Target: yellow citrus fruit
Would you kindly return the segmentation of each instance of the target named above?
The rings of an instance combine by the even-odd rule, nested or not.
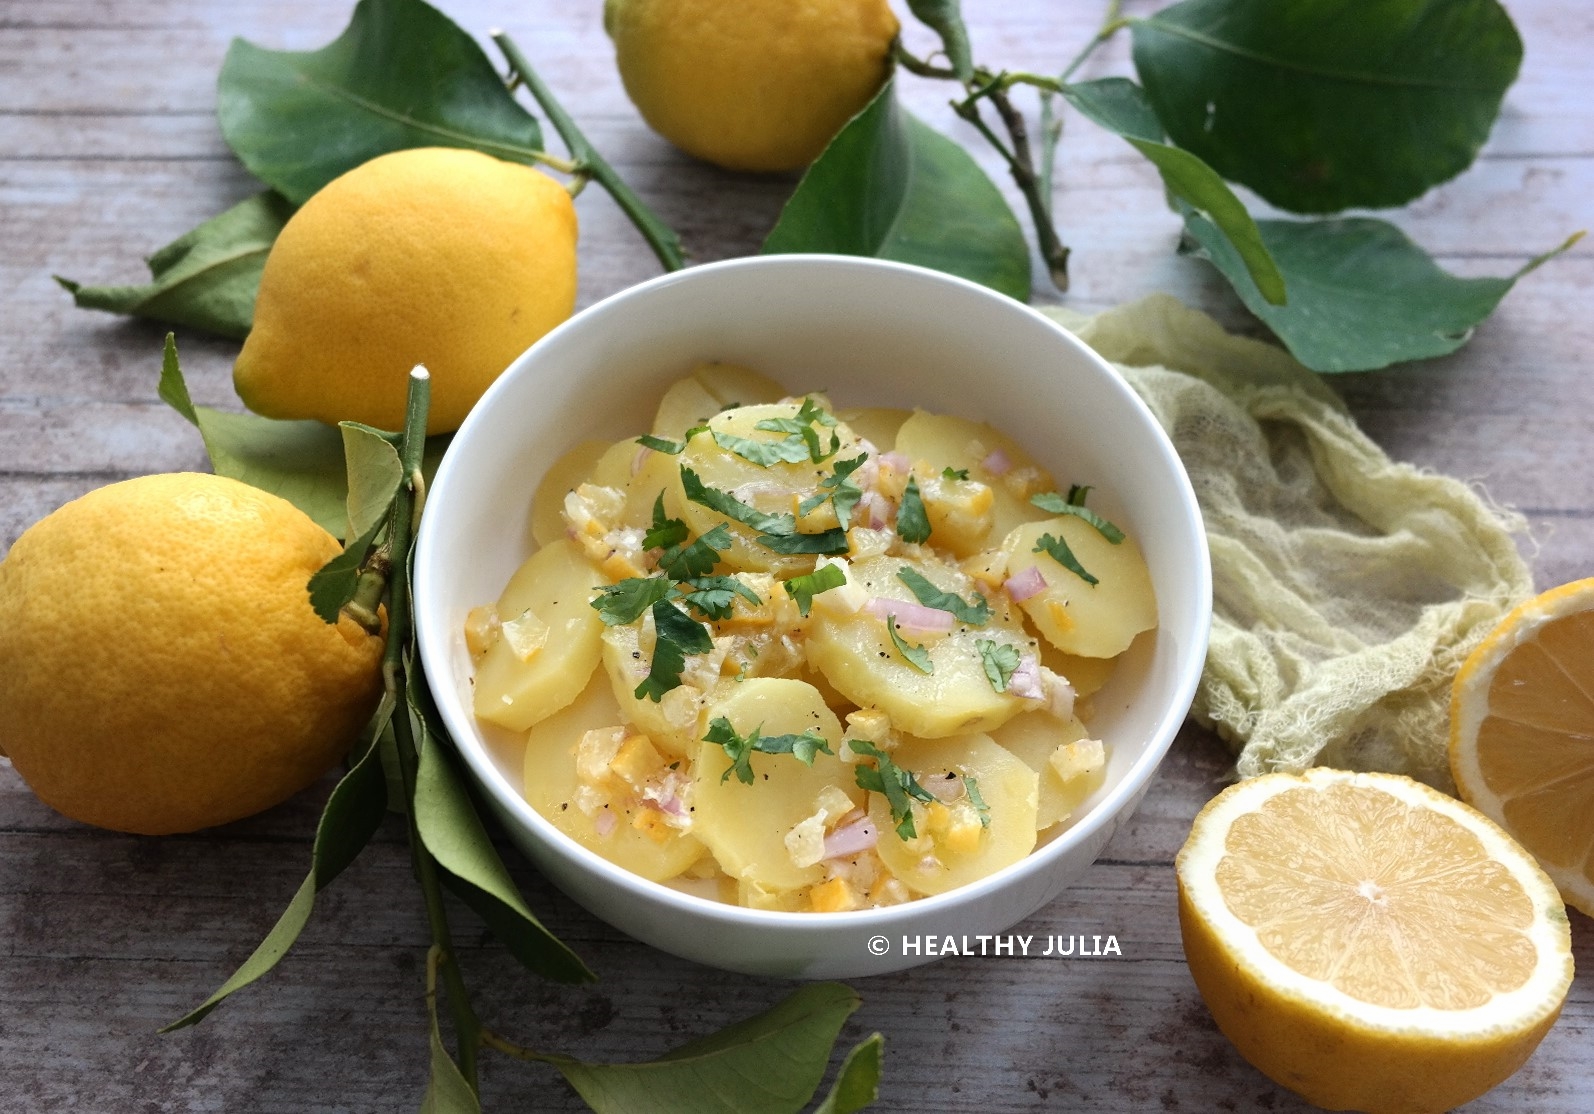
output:
[[[1518,607],[1472,652],[1458,673],[1452,689],[1450,763],[1461,796],[1505,828],[1536,857],[1569,904],[1594,917],[1594,578],[1555,587]]]
[[[605,25],[615,45],[619,72],[630,98],[652,128],[687,153],[732,170],[781,171],[801,168],[815,159],[838,130],[874,96],[890,73],[890,52],[900,24],[883,0],[606,0]]]
[[[541,171],[456,147],[400,150],[371,160],[330,182],[291,217],[274,244],[261,276],[252,329],[235,364],[234,384],[247,407],[270,418],[356,420],[385,429],[402,428],[409,371],[424,363],[433,377],[428,432],[454,430],[484,391],[520,353],[571,314],[576,294],[577,219],[568,191]]]
[[[242,483],[205,473],[146,476],[100,488],[60,508],[24,532],[0,564],[0,746],[39,798],[69,817],[98,826],[147,835],[189,831],[238,819],[277,804],[326,773],[354,740],[380,696],[383,641],[347,618],[325,625],[312,610],[305,587],[311,574],[341,549],[335,539],[290,503]]]
[[[1190,971],[1220,1029],[1261,1072],[1321,1107],[1385,1114],[1439,1112],[1469,1101],[1505,1079],[1525,1061],[1558,1016],[1573,975],[1569,923],[1553,883],[1509,836],[1471,807],[1404,776],[1312,769],[1302,775],[1270,774],[1231,786],[1202,809],[1177,860],[1180,922]]]

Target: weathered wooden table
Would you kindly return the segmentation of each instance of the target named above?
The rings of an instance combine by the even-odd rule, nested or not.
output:
[[[400,1111],[417,1105],[427,1066],[421,982],[427,932],[400,825],[393,823],[322,899],[311,927],[278,971],[194,1029],[163,1038],[154,1031],[209,994],[270,926],[306,871],[310,833],[328,784],[259,818],[188,838],[142,839],[89,830],[51,813],[0,765],[0,1111]],[[143,473],[203,467],[199,438],[155,397],[162,327],[78,311],[50,278],[140,282],[142,255],[256,189],[222,143],[213,118],[215,72],[233,35],[278,48],[315,49],[342,30],[350,5],[291,0],[2,0],[0,25],[0,545],[61,503],[101,484]],[[849,1044],[877,1028],[888,1036],[882,1110],[1299,1110],[1303,1104],[1246,1065],[1213,1026],[1186,972],[1178,939],[1171,860],[1199,806],[1224,783],[1230,758],[1214,738],[1187,728],[1141,809],[1080,884],[1021,928],[1036,935],[1115,934],[1123,956],[1069,961],[966,957],[856,984],[865,1002],[842,1036]],[[1542,587],[1594,572],[1594,252],[1586,245],[1528,277],[1456,357],[1334,381],[1368,431],[1394,456],[1478,481],[1532,522],[1528,552]],[[1459,274],[1502,274],[1594,220],[1594,93],[1587,74],[1594,10],[1581,0],[1508,0],[1526,42],[1526,63],[1483,158],[1471,171],[1393,218]],[[595,989],[560,989],[528,976],[461,911],[464,963],[483,1018],[529,1045],[597,1059],[641,1059],[770,1005],[788,985],[717,973],[647,949],[594,920],[513,861],[534,908],[601,973]],[[507,27],[623,175],[680,231],[699,261],[752,253],[775,218],[792,181],[725,174],[687,160],[645,129],[620,90],[596,0],[448,1],[443,8],[476,35]],[[1065,137],[1057,207],[1075,262],[1070,305],[1089,310],[1165,289],[1243,329],[1249,319],[1205,264],[1174,256],[1175,227],[1150,168],[1106,133],[1078,125]],[[1522,1072],[1468,1110],[1570,1112],[1594,1107],[1594,980],[1585,969],[1558,1024]],[[1094,1],[968,0],[978,58],[991,64],[1055,72],[1093,31],[1101,10]],[[653,257],[598,189],[580,198],[583,305],[656,273]],[[487,1110],[575,1110],[581,1105],[551,1070],[488,1058],[483,1086]],[[231,407],[231,345],[187,335],[184,360],[197,402]],[[934,125],[967,140],[937,85],[906,80],[908,100]],[[1578,963],[1594,970],[1594,922],[1572,915]],[[1119,42],[1090,64],[1092,75],[1126,71],[1126,48]]]

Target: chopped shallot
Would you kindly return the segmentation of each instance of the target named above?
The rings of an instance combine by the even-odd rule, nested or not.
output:
[[[872,596],[865,605],[864,610],[875,616],[883,619],[894,618],[898,629],[905,633],[946,633],[952,631],[955,617],[949,612],[908,601]]]
[[[824,858],[828,859],[851,856],[872,848],[877,844],[878,832],[870,818],[866,816],[837,829],[826,836],[824,840]]]
[[[1023,654],[1018,666],[1011,675],[1008,682],[1008,691],[1022,699],[1042,701],[1047,699],[1047,694],[1042,687],[1038,658],[1032,654]]]
[[[879,460],[880,464],[889,467],[895,471],[903,473],[909,472],[913,466],[911,460],[903,453],[894,450],[880,455]]]
[[[618,818],[612,810],[604,809],[597,816],[594,822],[594,826],[599,836],[606,837],[613,833],[618,823]]]
[[[1004,588],[1014,602],[1020,602],[1037,594],[1047,586],[1045,579],[1038,566],[1032,565],[1005,581]]]
[[[980,466],[991,475],[1000,476],[1012,469],[1012,462],[1003,449],[997,448],[984,457]]]

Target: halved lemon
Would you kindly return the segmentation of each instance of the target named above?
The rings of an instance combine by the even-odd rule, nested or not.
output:
[[[1559,887],[1566,903],[1594,917],[1594,581],[1593,577],[1550,590],[1512,611],[1463,663],[1452,688],[1450,758],[1453,775],[1463,797],[1509,831],[1530,852]]]
[[[1518,1069],[1556,1020],[1574,972],[1566,911],[1552,882],[1513,840],[1478,811],[1407,777],[1313,769],[1301,775],[1270,774],[1231,786],[1202,809],[1177,860],[1181,925],[1189,970],[1219,1027],[1245,1058],[1271,1078],[1321,1107],[1393,1114],[1443,1111],[1475,1098]]]

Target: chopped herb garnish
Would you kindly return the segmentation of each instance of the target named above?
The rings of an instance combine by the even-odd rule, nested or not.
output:
[[[969,469],[955,469],[948,466],[943,469],[941,476],[942,478],[949,481],[967,481],[969,478]]]
[[[687,580],[683,583],[692,589],[681,596],[682,601],[709,619],[719,621],[730,619],[733,612],[734,599],[739,596],[756,608],[765,602],[761,596],[745,582],[734,576],[703,576]]]
[[[817,463],[836,453],[840,447],[839,435],[832,431],[827,452],[823,446],[818,432],[814,427],[816,423],[821,427],[832,428],[836,426],[836,419],[815,402],[812,397],[806,397],[794,417],[765,419],[755,425],[756,429],[789,434],[788,440],[794,439],[801,442],[809,459]]]
[[[679,686],[686,655],[707,652],[714,648],[707,627],[689,616],[668,599],[660,599],[652,605],[656,637],[650,673],[633,692],[637,699],[648,698],[657,704],[665,693]]]
[[[854,753],[875,759],[875,766],[871,768],[861,763],[855,766],[855,782],[859,788],[884,794],[891,812],[898,836],[904,840],[914,839],[917,834],[913,818],[910,798],[926,803],[936,800],[917,780],[911,773],[895,763],[885,752],[866,740],[856,739],[848,741],[847,745]]]
[[[658,565],[670,577],[677,580],[687,580],[708,575],[719,562],[719,552],[731,548],[732,540],[728,527],[722,522],[687,546],[672,546],[660,555]]]
[[[898,511],[896,527],[897,533],[903,540],[912,544],[922,544],[930,538],[931,528],[915,477],[910,474]]]
[[[793,463],[806,462],[810,457],[809,448],[802,437],[793,435],[779,440],[768,441],[756,440],[714,431],[713,438],[718,446],[750,462],[767,468],[778,462]]]
[[[868,460],[867,453],[847,460],[837,460],[833,466],[833,474],[820,481],[821,492],[828,491],[840,525],[843,530],[850,528],[852,512],[862,497],[862,490],[851,480],[850,476]]]
[[[816,569],[814,573],[791,578],[783,582],[785,591],[797,602],[801,616],[808,616],[814,596],[835,588],[843,586],[846,582],[846,575],[840,565],[828,564]]]
[[[1039,508],[1057,514],[1073,515],[1083,520],[1093,527],[1111,544],[1120,544],[1125,536],[1119,528],[1083,505],[1084,492],[1090,489],[1074,485],[1066,499],[1054,492],[1043,493],[1033,496],[1030,502]],[[1076,495],[1081,502],[1074,502]]]
[[[848,547],[845,531],[838,528],[815,534],[798,534],[794,515],[763,512],[740,501],[730,494],[704,484],[693,470],[682,464],[680,469],[684,494],[688,500],[715,511],[760,532],[758,542],[774,552],[786,554],[832,554],[845,552]]]
[[[652,520],[650,528],[644,536],[642,544],[644,549],[666,549],[681,544],[689,535],[689,529],[683,520],[668,518],[665,513],[662,491],[656,499],[652,512]]]
[[[626,578],[625,580],[599,587],[599,595],[590,603],[605,624],[611,626],[627,624],[635,621],[658,602],[668,599],[675,593],[675,586],[667,577]]]
[[[985,673],[995,692],[1006,692],[1012,676],[1019,667],[1021,659],[1018,649],[1011,644],[981,639],[976,644]]]
[[[910,646],[903,638],[898,629],[894,615],[887,615],[887,629],[894,644],[903,657],[919,671],[925,674],[933,674],[934,666],[928,650],[924,645]]]
[[[962,779],[967,796],[978,814],[982,828],[989,828],[990,824],[989,807],[984,800],[979,790],[977,779],[965,774]]]
[[[730,494],[704,484],[696,473],[683,464],[680,469],[685,497],[692,502],[717,512],[763,533],[786,535],[795,532],[795,518],[789,514],[774,514],[761,511],[740,501]]]
[[[920,603],[928,607],[950,612],[961,622],[973,626],[983,626],[991,617],[991,609],[983,596],[975,592],[975,604],[966,603],[959,595],[938,589],[932,582],[916,569],[909,565],[905,565],[898,569],[898,579],[908,586]]]
[[[1069,504],[1080,506],[1085,505],[1088,492],[1092,489],[1091,485],[1072,484],[1066,497]]]
[[[755,778],[750,761],[751,753],[790,754],[811,767],[818,753],[834,754],[826,740],[812,729],[799,734],[786,734],[775,736],[766,736],[761,733],[761,726],[745,737],[737,733],[732,723],[723,715],[712,720],[703,741],[721,746],[733,763],[722,773],[721,782],[728,780],[733,772],[745,784],[754,784]]]
[[[649,434],[640,436],[636,439],[638,443],[650,449],[670,455],[679,455],[684,449],[688,441],[695,436],[710,429],[707,425],[699,425],[687,430],[681,440],[675,441]]]
[[[1035,544],[1032,552],[1045,552],[1061,565],[1075,573],[1092,586],[1100,582],[1080,564],[1065,541],[1048,533],[1042,535]]]

